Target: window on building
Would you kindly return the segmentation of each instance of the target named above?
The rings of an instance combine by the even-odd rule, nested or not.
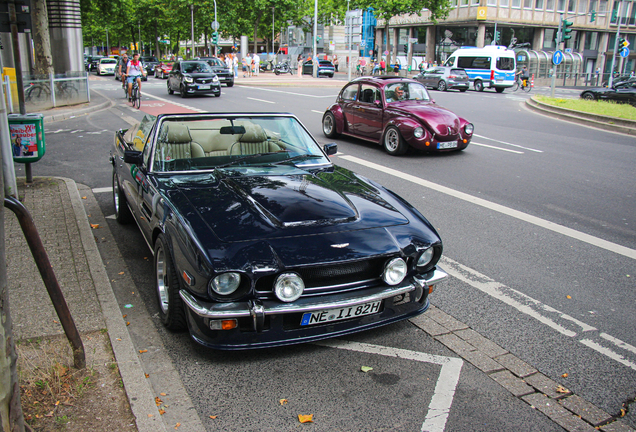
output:
[[[564,12],[565,8],[565,0],[558,0],[557,5],[557,12]]]
[[[575,12],[576,8],[576,0],[568,0],[568,12],[573,13]],[[583,1],[585,0],[580,0]]]
[[[599,4],[599,8],[598,12],[600,13],[604,13],[608,11],[608,1],[606,0],[600,0]]]
[[[553,11],[554,9],[554,0],[546,0],[546,11]]]
[[[543,0],[535,0],[535,9],[539,10],[543,10],[544,6],[543,4]]]
[[[579,1],[578,12],[579,14],[583,14],[586,13],[587,2],[585,0],[581,0]]]
[[[521,6],[521,0],[512,0],[511,7],[514,8],[520,8]]]
[[[587,32],[585,42],[584,49],[589,50],[597,50],[598,48],[598,32]]]
[[[598,11],[597,8],[597,0],[590,0],[589,3],[588,11],[586,12],[590,13],[593,11]]]
[[[634,9],[633,3],[629,2],[623,2],[621,13],[621,24],[623,25],[627,25],[628,23],[630,8],[630,4],[632,9],[633,7]]]
[[[458,5],[458,0],[451,0],[451,7],[457,7]]]
[[[554,42],[556,30],[554,29],[545,29],[544,32],[544,36],[543,49],[554,49],[555,47],[555,40]]]
[[[496,6],[497,4],[497,0],[487,0],[487,6]]]
[[[460,5],[462,7],[468,6],[469,2],[468,4],[468,0],[461,0]]]
[[[501,7],[508,7],[509,5],[509,0],[499,0],[499,3]]]
[[[480,3],[480,0],[471,0],[471,4],[473,5],[477,5],[477,7]]]
[[[628,25],[636,25],[636,4],[635,6],[632,2],[632,8],[630,16],[629,15]]]

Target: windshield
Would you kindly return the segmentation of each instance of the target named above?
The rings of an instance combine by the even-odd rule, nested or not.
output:
[[[212,71],[208,64],[204,62],[194,62],[190,63],[182,63],[182,71],[185,73],[212,73]]]
[[[268,166],[288,164],[300,167],[330,164],[314,140],[296,118],[280,116],[236,116],[219,118],[171,118],[163,121],[159,130],[154,151],[152,170],[156,172],[201,171],[225,168]]]
[[[100,62],[103,64],[113,64],[117,63],[117,60],[113,59],[102,59]]]
[[[387,103],[401,101],[409,101],[413,100],[418,101],[430,101],[429,95],[426,89],[422,84],[409,82],[400,82],[398,83],[390,84],[385,87],[385,97]]]
[[[212,66],[217,66],[226,67],[226,64],[221,61],[220,59],[214,58],[212,59],[207,60],[208,64]]]

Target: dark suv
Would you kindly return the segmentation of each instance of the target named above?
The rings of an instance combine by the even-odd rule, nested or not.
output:
[[[190,95],[203,94],[207,94],[211,93],[218,98],[221,94],[221,89],[219,79],[207,62],[203,61],[181,61],[174,63],[167,82],[167,89],[169,94],[173,94],[175,91],[180,93],[181,97],[184,98]]]
[[[211,57],[213,58],[201,58],[200,60],[208,63],[212,69],[214,73],[218,76],[220,83],[225,83],[228,87],[232,87],[234,84],[234,78],[233,74],[232,69],[227,67],[227,66],[223,61],[218,58]]]

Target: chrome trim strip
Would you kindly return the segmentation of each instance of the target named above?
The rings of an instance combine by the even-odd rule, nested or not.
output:
[[[326,301],[320,301],[321,297],[314,297],[302,298],[291,304],[287,304],[271,300],[262,300],[262,310],[260,304],[258,314],[270,315],[279,314],[312,312],[353,306],[385,299],[410,292],[416,289],[416,284],[422,287],[438,283],[449,277],[446,273],[438,268],[436,268],[430,278],[414,277],[412,284],[399,287],[384,287],[368,289],[359,292],[345,293],[338,296],[336,300]],[[216,319],[227,319],[245,317],[252,317],[257,312],[252,310],[247,302],[231,303],[222,303],[202,302],[191,295],[188,291],[180,290],[180,296],[189,308],[200,317]]]

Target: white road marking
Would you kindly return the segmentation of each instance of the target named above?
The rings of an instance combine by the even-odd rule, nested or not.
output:
[[[266,103],[275,104],[276,102],[264,100],[250,97],[245,98],[251,100],[255,101],[262,102]]]
[[[499,150],[513,153],[518,154],[524,154],[524,152],[513,150],[503,148],[474,142],[469,143],[472,145],[489,148]]]
[[[337,94],[333,95],[313,95],[290,92],[282,90],[279,90],[263,88],[249,86],[245,86],[247,88],[264,91],[266,91],[278,93],[283,93],[287,95],[293,95],[305,97],[316,98],[333,98],[337,97]],[[244,87],[240,85],[239,85],[240,87]]]
[[[113,191],[112,187],[103,187],[101,188],[93,188],[92,191],[94,193],[109,193]]]
[[[152,98],[168,103],[188,109],[198,112],[206,112],[206,110],[199,109],[185,104],[166,99],[161,97],[146,93],[142,93],[142,104],[143,102],[143,98],[149,97]]]
[[[613,343],[617,346],[621,348],[636,354],[636,347],[633,346],[624,342],[605,333],[601,333],[600,336],[601,337]]]
[[[317,342],[314,344],[322,346],[398,358],[440,365],[441,369],[421,430],[423,432],[443,432],[445,427],[458,383],[463,362],[460,358],[440,356],[419,352],[370,344],[353,342],[335,339]]]
[[[354,156],[344,155],[342,159],[385,173],[410,182],[471,203],[508,216],[583,242],[632,259],[636,259],[636,250],[581,232],[517,210],[464,193],[420,178],[400,171],[385,167],[380,165]]]
[[[116,215],[115,214],[111,214],[113,215],[105,216],[106,219],[111,219],[115,220],[116,219]]]
[[[588,339],[584,339],[579,342],[586,346],[626,366],[636,370],[636,364],[628,360],[623,356],[599,344]]]
[[[324,113],[324,111],[312,110],[311,111],[315,113],[322,114]]]
[[[530,151],[541,153],[543,153],[543,151],[536,149],[531,148],[522,146],[517,144],[514,144],[487,137],[476,134],[474,134],[474,136],[485,139],[502,144],[519,148]]]

